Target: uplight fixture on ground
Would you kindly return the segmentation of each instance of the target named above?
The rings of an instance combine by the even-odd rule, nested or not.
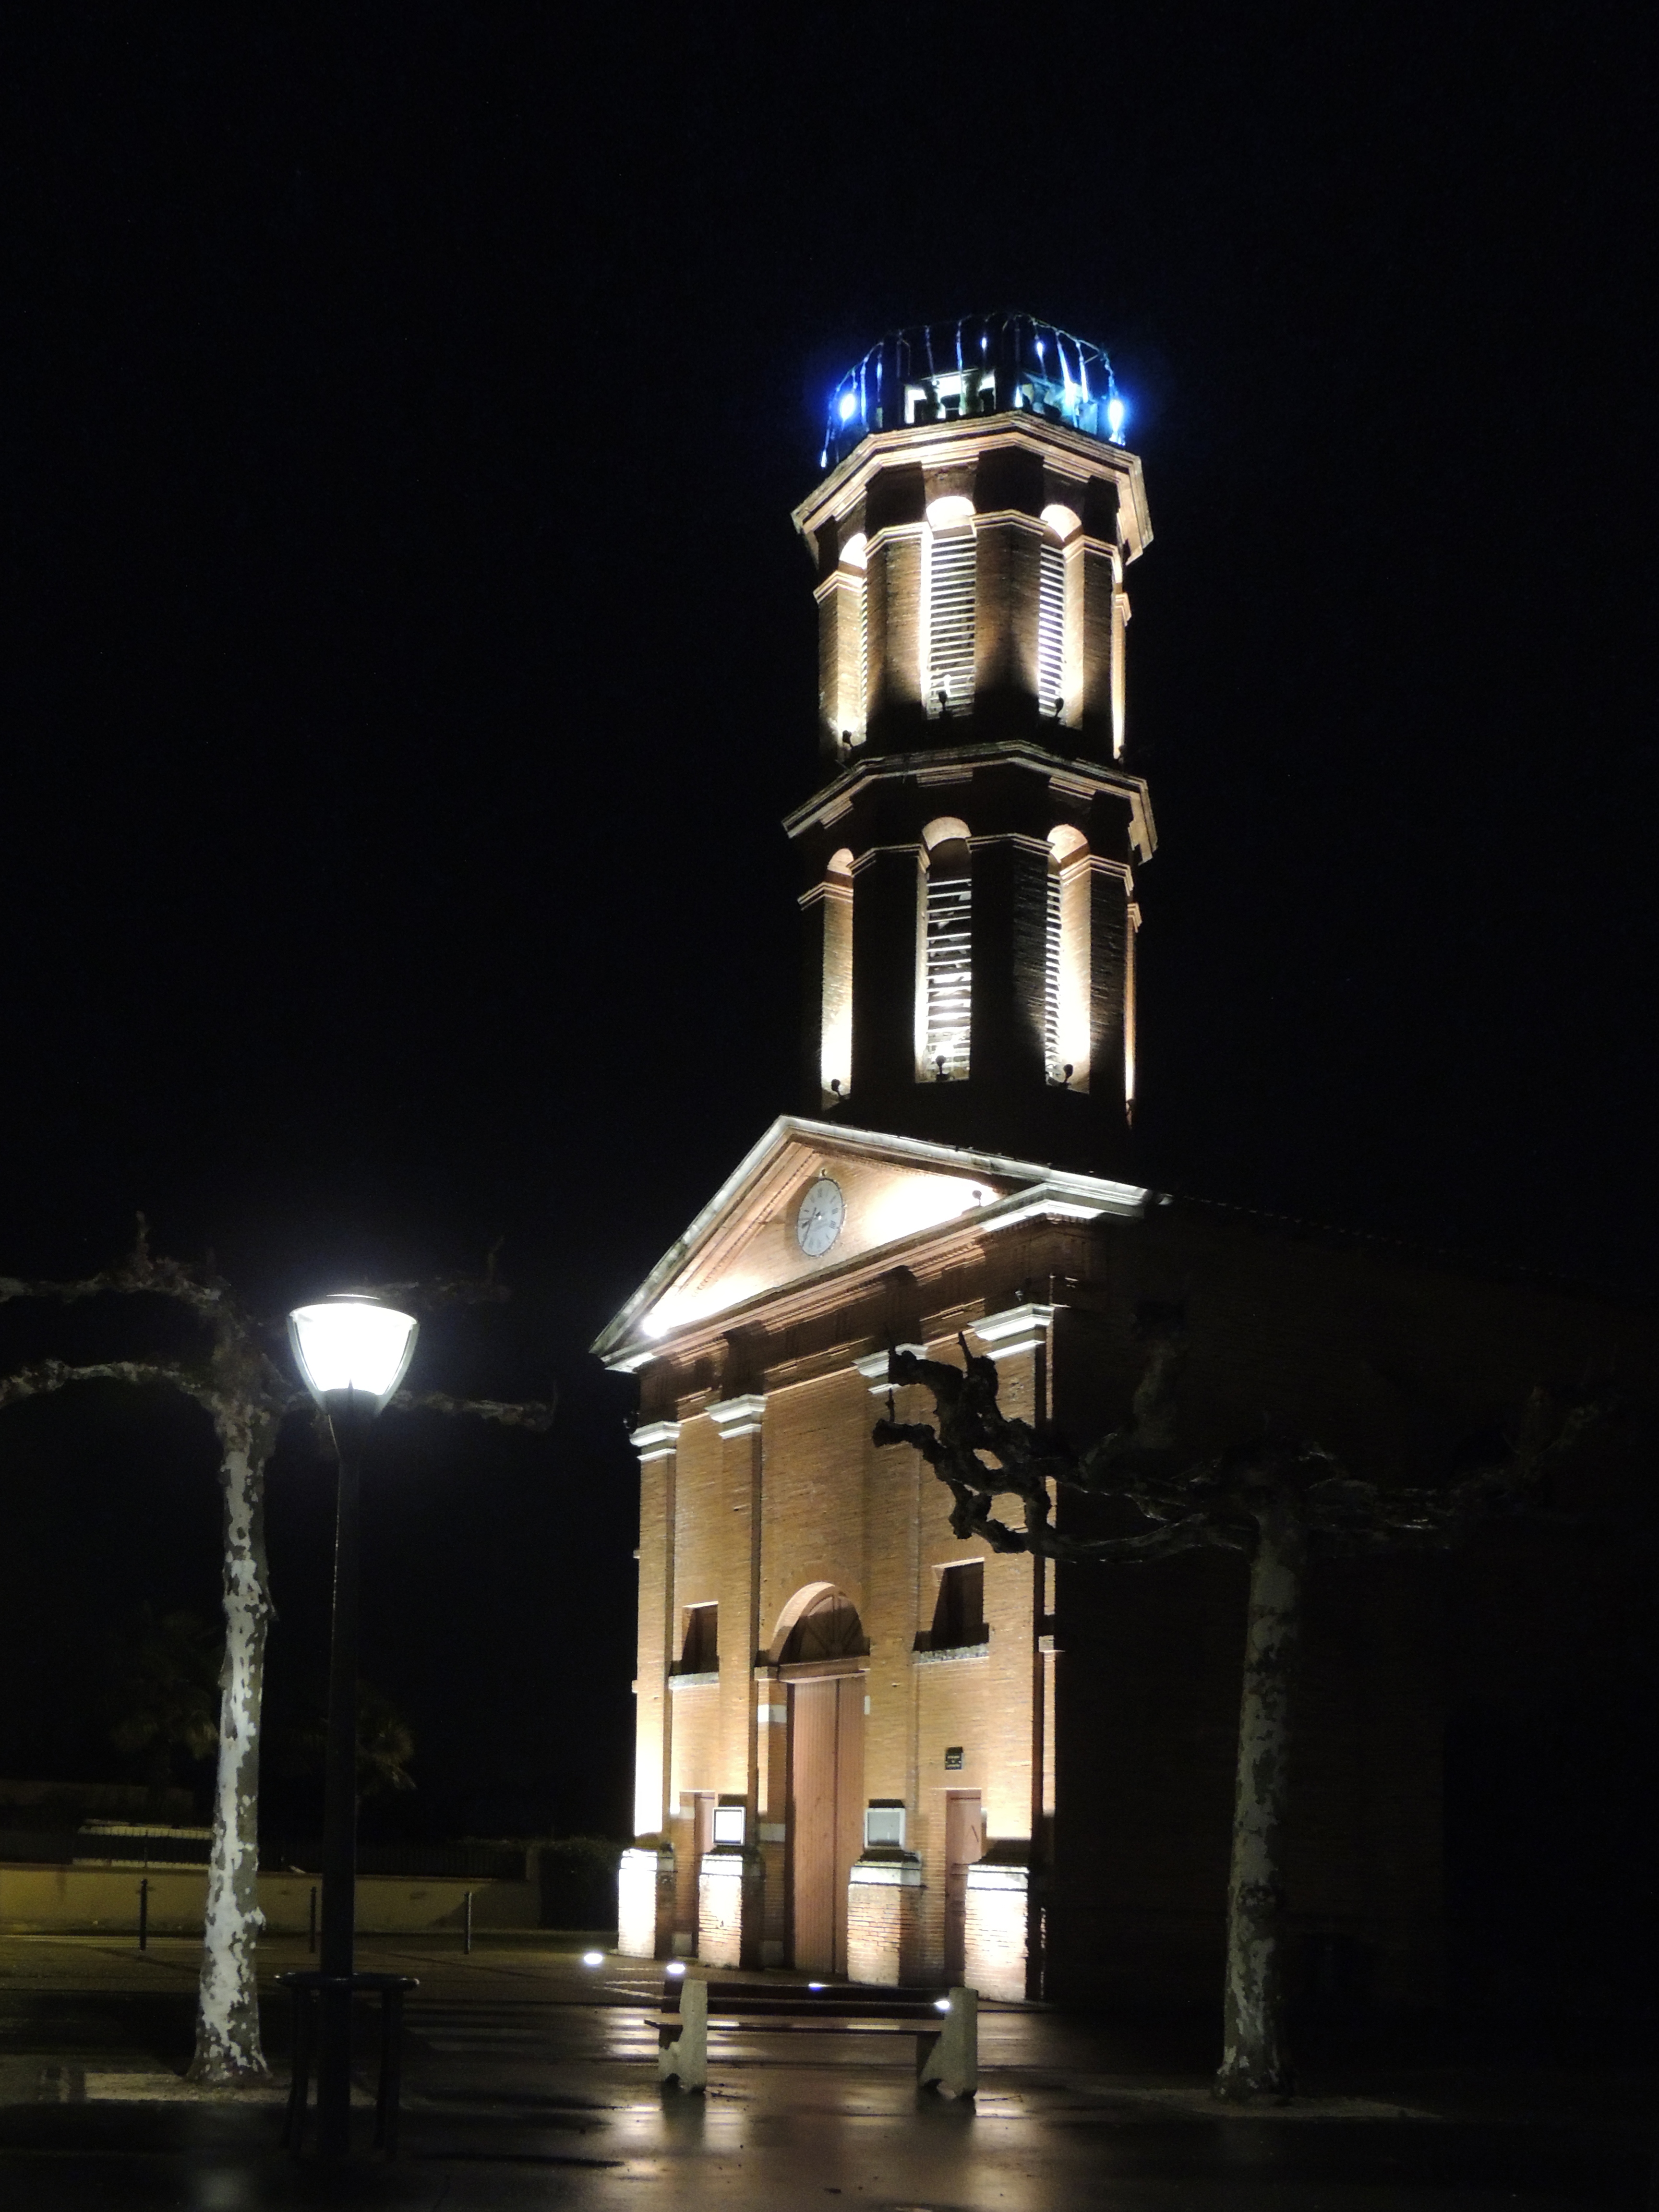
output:
[[[582,1954],[581,1964],[590,1968],[599,1967],[605,1963],[605,1955],[601,1951],[589,1950]]]
[[[419,1326],[413,1317],[362,1295],[347,1294],[295,1310],[289,1316],[290,1340],[302,1377],[328,1420],[337,1454],[337,1528],[325,1767],[320,1972],[323,1978],[318,2080],[319,2152],[326,2158],[343,2157],[349,2148],[350,2100],[350,2033],[355,1966],[355,1892],[357,1789],[357,1634],[359,1511],[362,1456],[373,1423],[398,1388],[414,1352]]]

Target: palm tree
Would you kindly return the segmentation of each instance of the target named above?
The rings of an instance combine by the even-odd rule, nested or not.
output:
[[[175,1609],[159,1617],[146,1601],[116,1647],[111,1741],[125,1757],[146,1759],[147,1779],[154,1788],[165,1786],[173,1778],[176,1754],[181,1752],[195,1765],[212,1756],[218,1747],[223,1636],[209,1623],[187,1610]]]
[[[359,1804],[382,1792],[409,1792],[416,1786],[407,1768],[414,1754],[414,1736],[408,1720],[390,1697],[368,1682],[359,1680],[357,1697],[357,1793]],[[327,1737],[326,1714],[319,1701],[308,1709],[304,1717],[284,1731],[285,1766],[289,1774],[321,1776],[325,1770]]]

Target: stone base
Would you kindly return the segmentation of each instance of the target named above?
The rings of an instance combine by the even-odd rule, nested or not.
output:
[[[867,1853],[851,1868],[848,1896],[848,1972],[851,1982],[894,1987],[919,1978],[921,1883],[921,1864],[914,1854],[894,1850]]]
[[[967,1984],[985,1996],[1006,2001],[1023,2001],[1029,1996],[1031,1971],[1030,1929],[1032,1871],[1027,1865],[984,1859],[969,1867],[967,1877],[964,1976]]]
[[[675,1898],[675,1860],[672,1848],[665,1844],[644,1844],[623,1850],[618,1870],[618,1950],[621,1955],[648,1959],[668,1956],[672,1948]]]
[[[751,1849],[732,1845],[716,1847],[702,1855],[699,1879],[698,1956],[705,1966],[736,1968],[760,1962],[763,1886],[759,1854]]]

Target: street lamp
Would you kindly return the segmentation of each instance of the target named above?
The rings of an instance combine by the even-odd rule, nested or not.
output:
[[[357,1660],[359,1508],[362,1455],[372,1425],[398,1388],[412,1358],[419,1328],[416,1319],[362,1295],[345,1294],[295,1310],[289,1316],[289,1338],[301,1376],[330,1424],[337,1455],[337,1527],[325,1766],[320,1968],[321,2033],[318,2070],[319,2151],[323,2156],[343,2157],[349,2146],[357,1796]]]

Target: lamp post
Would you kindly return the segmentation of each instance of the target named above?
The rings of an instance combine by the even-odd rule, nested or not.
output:
[[[358,1546],[361,1460],[369,1430],[402,1381],[414,1351],[419,1325],[414,1318],[362,1295],[347,1294],[295,1310],[289,1316],[290,1341],[304,1381],[329,1421],[337,1455],[337,1527],[326,1741],[320,1970],[322,1979],[318,2084],[319,2151],[324,2157],[343,2157],[349,2147],[356,1830]]]

